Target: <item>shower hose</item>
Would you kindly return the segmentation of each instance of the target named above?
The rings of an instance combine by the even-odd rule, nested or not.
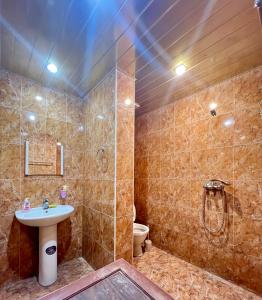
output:
[[[219,191],[222,197],[222,203],[223,211],[221,221],[217,229],[213,229],[209,226],[207,225],[206,218],[206,209],[207,197],[209,193],[210,192],[205,189],[204,189],[202,205],[202,222],[204,227],[209,233],[214,234],[218,234],[223,230],[225,222],[225,194],[224,189],[223,189]]]

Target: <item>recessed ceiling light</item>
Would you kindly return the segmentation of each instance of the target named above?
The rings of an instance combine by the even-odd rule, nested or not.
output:
[[[57,73],[58,70],[56,65],[51,63],[47,65],[47,69],[52,73]]]
[[[43,99],[43,97],[38,95],[34,98],[38,101],[42,101]]]
[[[130,106],[132,102],[133,101],[129,98],[126,98],[124,102],[126,106]]]
[[[177,65],[175,68],[175,71],[178,76],[179,76],[183,75],[186,71],[186,66],[183,64],[179,64],[181,65]]]

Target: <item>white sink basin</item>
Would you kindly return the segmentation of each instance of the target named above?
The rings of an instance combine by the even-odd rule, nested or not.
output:
[[[28,211],[26,211],[20,210],[15,212],[16,217],[19,221],[20,222],[25,225],[37,227],[54,225],[66,219],[74,210],[74,208],[70,205],[58,205],[57,207],[53,208],[49,208],[45,210],[41,207],[33,208]]]
[[[48,286],[55,282],[57,278],[57,224],[62,221],[69,217],[72,212],[73,214],[74,208],[69,205],[59,205],[54,208],[49,208],[45,210],[41,207],[33,208],[28,211],[19,210],[14,213],[19,222],[26,225],[30,226],[39,227],[39,269],[38,280],[40,284],[44,286]]]

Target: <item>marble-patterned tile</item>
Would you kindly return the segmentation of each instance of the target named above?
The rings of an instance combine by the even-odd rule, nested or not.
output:
[[[84,151],[85,149],[86,144],[85,135],[85,130],[84,125],[80,123],[76,124],[71,123],[67,123],[66,126],[66,145],[68,150],[79,151]]]
[[[261,257],[262,246],[260,240],[262,229],[262,223],[261,219],[256,219],[248,217],[244,217],[234,216],[234,252],[240,254],[245,255],[249,255],[257,258]]]
[[[19,209],[22,205],[21,190],[21,186],[20,179],[10,180],[1,179],[0,182],[1,191],[0,198],[0,215],[10,214],[15,212],[15,210]]]
[[[66,146],[67,146],[67,123],[63,122],[64,121],[56,120],[51,118],[47,118],[46,121],[46,135],[53,139],[54,140]]]
[[[0,106],[0,139],[1,143],[6,144],[19,144],[20,142],[20,116],[19,111],[11,108],[7,108],[3,107]]]
[[[54,90],[48,90],[47,94],[46,92],[47,113],[47,117],[59,120],[66,122],[67,108],[67,97],[65,94],[53,91]]]
[[[179,154],[175,154],[173,158],[174,170],[174,178],[180,179],[190,179],[190,152],[183,152]]]
[[[233,142],[234,123],[235,123],[234,115],[231,113],[220,115],[212,119],[200,120],[193,123],[192,124],[190,136],[191,138],[191,150],[198,150],[210,148],[219,147],[232,146]]]
[[[101,219],[101,227],[102,241],[102,245],[107,251],[112,252],[114,251],[114,218],[106,215],[102,214]]]
[[[75,97],[71,95],[68,95],[67,98],[67,110],[66,121],[70,123],[74,123],[76,124],[83,123],[84,121],[83,109],[84,105],[83,100],[80,98]]]
[[[174,178],[175,174],[175,160],[173,156],[174,155],[162,155],[161,158],[161,165],[160,170],[161,174],[161,178]]]
[[[63,185],[67,185],[68,187],[68,196],[66,200],[65,199],[65,204],[70,204],[74,206],[75,205],[79,205],[83,204],[84,194],[84,180],[82,179],[66,179],[68,180],[63,180]],[[57,189],[56,188],[55,193],[57,193],[60,191]],[[63,205],[63,201],[61,199],[61,201]]]
[[[169,104],[171,105],[167,105],[162,108],[161,107],[160,114],[160,128],[163,129],[169,128],[174,126],[174,104]]]
[[[149,136],[147,135],[139,136],[138,134],[135,138],[135,155],[138,157],[144,157],[148,155],[148,144]]]
[[[134,181],[132,180],[117,180],[116,187],[116,217],[127,216],[132,216],[133,214],[134,193]]]
[[[27,226],[22,224],[20,224],[20,244],[21,246],[19,252],[19,260],[20,262],[24,262],[26,261],[28,263],[23,263],[19,264],[19,272],[20,278],[27,278],[36,275],[38,270],[37,271],[38,251],[38,228],[34,227]]]
[[[0,172],[0,179],[16,179],[20,178],[21,170],[21,160],[20,145],[13,145],[4,144],[0,145],[0,167],[1,165]]]
[[[15,109],[20,109],[21,103],[21,77],[18,76],[14,74],[6,72],[7,71],[1,71],[0,74],[0,105],[5,107],[9,107]]]
[[[137,137],[146,136],[144,135],[148,134],[148,116],[149,115],[146,114],[136,117],[135,122],[135,136]]]
[[[173,127],[168,127],[170,128],[161,131],[160,138],[160,149],[161,153],[169,154],[174,152],[175,142],[175,131]],[[153,146],[152,149],[154,148]],[[152,152],[151,150],[150,153]]]
[[[192,122],[203,119],[211,119],[213,118],[210,113],[210,111],[214,106],[218,117],[218,115],[228,113],[234,111],[235,95],[234,82],[229,80],[230,81],[223,82],[212,87],[203,90],[196,94],[192,97],[191,106],[191,116]]]
[[[117,173],[116,175],[118,180],[125,179],[133,179],[134,177],[134,149],[132,144],[118,144],[117,155]]]
[[[234,145],[240,145],[252,143],[261,143],[262,141],[262,122],[261,111],[258,109],[252,109],[254,110],[247,109],[243,109],[245,110],[240,110],[236,112],[235,120],[234,137]]]
[[[191,153],[191,175],[192,179],[200,179],[217,178],[221,178],[225,180],[232,180],[233,176],[233,148],[229,147],[224,148],[219,148],[207,150],[199,151],[195,151]]]
[[[147,199],[149,203],[160,203],[161,201],[161,180],[159,179],[150,178],[149,180],[148,178],[148,190]]]
[[[246,286],[247,288],[255,291],[261,295],[262,293],[261,276],[262,278],[261,270],[262,262],[261,258],[257,258],[250,256],[245,256],[241,254],[236,254],[234,259],[235,267],[236,279],[235,279],[238,284]],[[247,297],[244,293],[243,298]],[[259,297],[257,296],[252,296],[255,297]]]
[[[44,115],[46,114],[46,97],[47,89],[43,88],[44,87],[32,81],[30,81],[23,77],[22,82],[22,110],[29,111],[37,113]]]
[[[1,299],[8,299],[12,300],[23,299],[37,299],[72,282],[88,274],[94,270],[84,259],[80,257],[63,263],[58,266],[58,277],[56,282],[52,285],[48,287],[42,287],[37,281],[37,277],[31,277],[26,279],[14,281],[7,283],[1,287],[0,296]]]
[[[192,127],[190,130],[190,125],[188,124],[184,124],[183,126],[179,126],[175,127],[174,138],[174,151],[178,153],[178,152],[189,151],[190,147],[191,147],[190,142],[190,133],[192,129]]]
[[[234,176],[236,180],[257,180],[262,178],[262,144],[253,144],[249,145],[241,146],[234,147]]]
[[[125,257],[129,263],[132,263],[133,245],[133,221],[132,216],[127,216],[125,217],[121,217],[116,219],[116,254],[118,258],[123,258]]]
[[[41,114],[29,111],[22,111],[21,116],[21,134],[22,142],[25,142],[27,139],[29,142],[38,143],[36,142],[41,141],[45,140],[46,136],[46,116]]]
[[[133,144],[134,142],[134,112],[121,107],[119,109],[118,107],[117,120],[117,139],[120,143],[124,141],[125,141],[125,143]],[[112,134],[115,132],[112,130]],[[113,140],[111,137],[111,141],[113,142]],[[113,130],[114,128],[114,126],[113,125]]]
[[[147,143],[147,147],[148,155],[159,155],[161,151],[161,143],[162,131],[157,131],[150,133],[148,136]]]
[[[78,178],[79,179],[84,177],[84,161],[85,159],[84,152],[80,151],[67,151],[67,149],[64,153],[65,170],[65,174],[66,178],[72,178],[70,179],[76,178],[74,179]]]
[[[159,155],[155,155],[157,156],[148,156],[147,159],[147,161],[144,157],[141,161],[142,166],[145,160],[146,160],[147,164],[147,170],[148,178],[160,178],[161,174],[160,168],[161,166],[161,156]],[[136,172],[136,167],[135,170]]]
[[[224,280],[207,272],[157,248],[155,246],[150,252],[146,252],[142,257],[134,258],[134,266],[145,275],[171,295],[175,299],[256,299],[260,299],[262,298],[242,288]],[[241,257],[237,259],[239,274],[239,283],[243,284],[243,279],[247,274],[250,278],[250,283],[249,287],[253,288],[258,282],[259,267],[256,268],[247,268],[247,259],[241,261]],[[177,240],[179,248],[185,243],[186,239],[179,241],[179,235],[172,234],[171,232],[164,235],[167,239],[169,234],[173,235],[172,240]],[[208,256],[203,255],[205,249],[203,246],[199,252],[199,256],[206,257]],[[253,261],[253,267],[257,262],[260,267],[259,261]],[[227,269],[229,273],[232,266],[228,265]],[[225,256],[224,264],[227,261]],[[219,263],[223,263],[223,261],[218,261]],[[202,247],[199,244],[199,249]]]
[[[191,119],[191,114],[190,109],[192,100],[191,97],[190,97],[179,100],[177,100],[174,104],[174,121],[175,127],[182,126],[189,123]]]
[[[149,174],[149,158],[147,157],[143,157],[135,156],[135,160],[134,161],[135,167],[134,174],[135,178],[148,178]],[[153,158],[151,157],[150,157],[151,159]]]
[[[242,216],[252,216],[256,218],[261,218],[262,216],[262,181],[235,181],[234,184],[234,198],[235,206],[239,207],[238,208],[236,212],[237,215]]]
[[[261,110],[262,101],[261,103],[262,87],[262,68],[261,66],[259,67],[254,69],[250,71],[240,75],[235,79],[236,106],[236,110],[244,108],[249,108],[247,109],[254,108],[260,108]]]
[[[18,280],[19,278],[19,247],[18,245],[12,246],[6,242],[1,242],[0,245],[0,283],[1,287],[3,283]],[[5,299],[9,299],[2,295],[5,289],[1,288],[0,287],[0,298]]]
[[[148,133],[153,133],[151,132],[159,131],[160,129],[160,110],[162,109],[158,109],[158,110],[153,111],[147,114],[147,125]]]

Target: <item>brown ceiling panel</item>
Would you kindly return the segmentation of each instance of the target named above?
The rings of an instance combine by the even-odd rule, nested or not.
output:
[[[148,111],[244,71],[262,63],[262,33],[257,11],[252,0],[123,0],[87,0],[83,1],[73,0],[62,1],[46,0],[0,0],[0,66],[35,80],[43,84],[83,96],[94,86],[117,64],[125,71],[136,76],[136,102],[141,103],[141,108],[137,110],[138,114]],[[184,63],[187,67],[187,72],[181,77],[176,77],[171,69],[178,63]],[[47,62],[55,62],[60,70],[55,76],[46,71]]]

